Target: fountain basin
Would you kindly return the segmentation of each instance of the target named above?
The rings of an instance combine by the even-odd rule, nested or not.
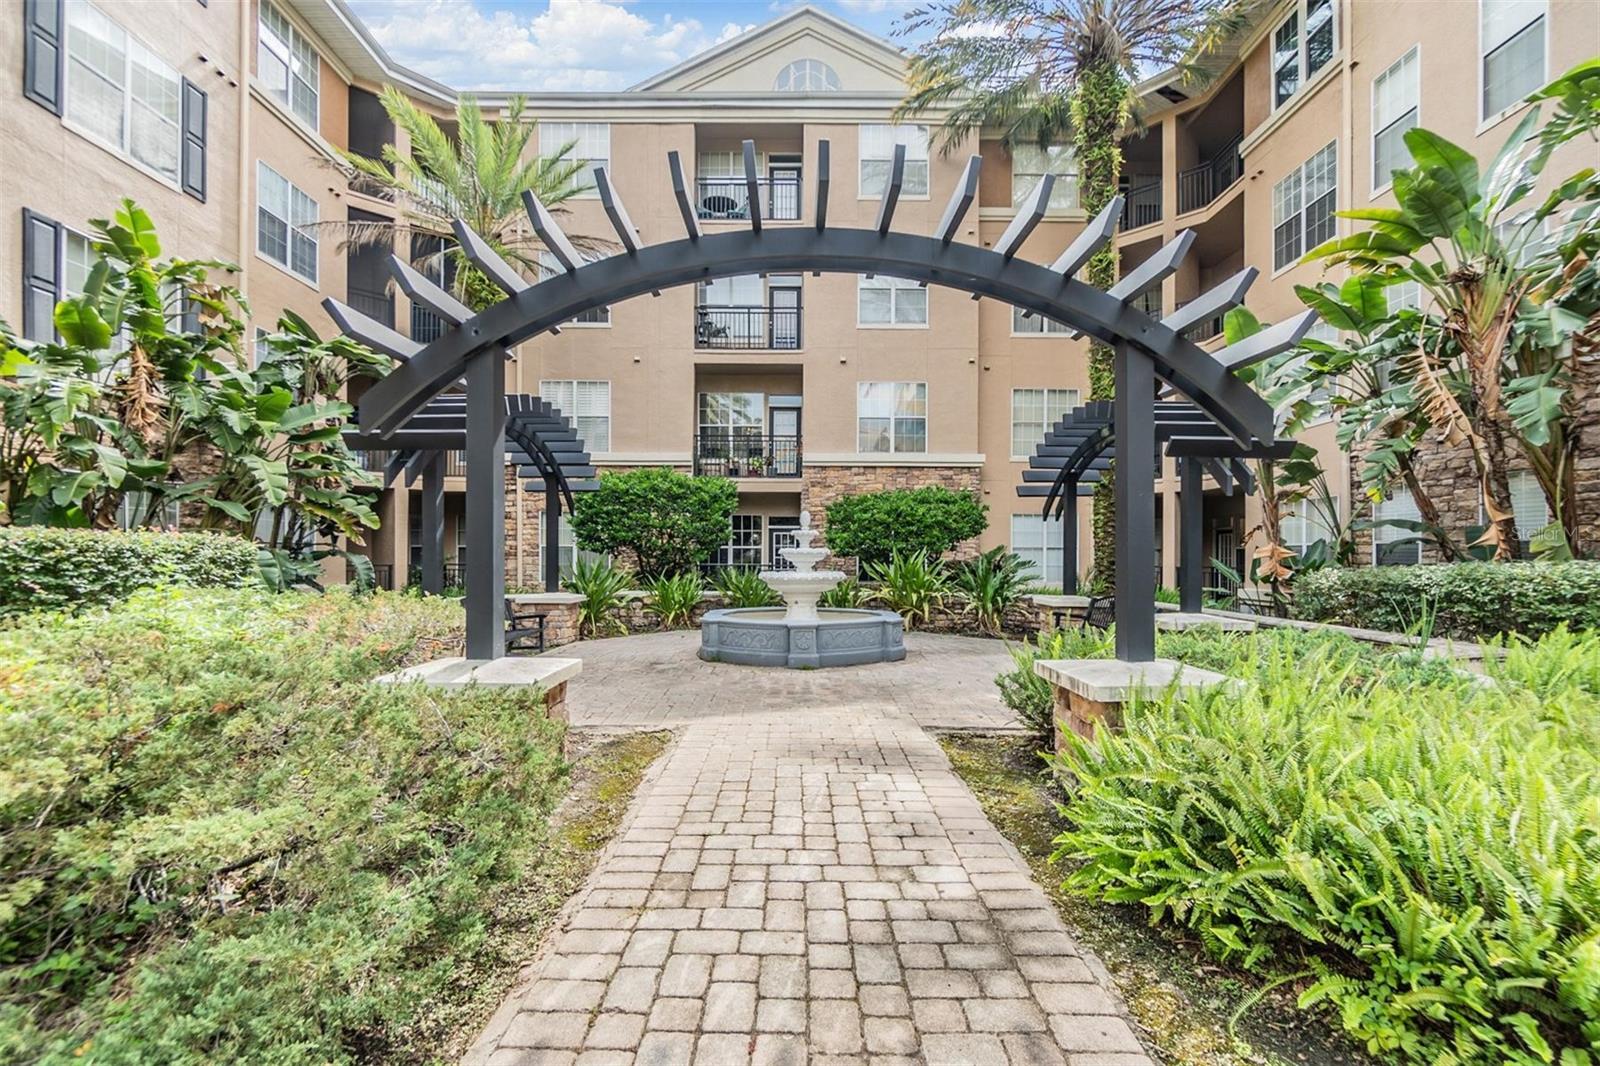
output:
[[[815,619],[794,619],[782,608],[713,609],[702,618],[700,659],[748,665],[818,668],[904,660],[905,655],[903,619],[896,612],[864,609],[818,608]]]

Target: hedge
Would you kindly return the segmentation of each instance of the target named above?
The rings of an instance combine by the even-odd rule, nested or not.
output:
[[[122,600],[138,588],[168,585],[240,588],[259,583],[258,551],[252,541],[213,533],[111,532],[40,527],[0,527],[0,618],[33,611],[108,605]]]
[[[987,525],[987,507],[973,494],[934,485],[915,489],[896,489],[840,497],[827,506],[825,533],[827,546],[835,556],[857,558],[863,568],[874,563],[887,563],[896,551],[906,555],[921,551],[938,558],[961,542],[981,535]]]
[[[1429,624],[1432,634],[1474,639],[1508,632],[1539,637],[1565,621],[1573,630],[1600,630],[1600,563],[1580,562],[1552,563],[1522,562],[1514,563],[1469,563],[1398,567],[1330,568],[1305,573],[1295,583],[1294,609],[1298,618],[1407,633]]]

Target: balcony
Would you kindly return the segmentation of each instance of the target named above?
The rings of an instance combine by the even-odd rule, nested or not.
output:
[[[703,433],[695,438],[695,474],[699,476],[721,476],[733,478],[795,478],[801,474],[801,444],[799,436],[762,434],[727,431]]]
[[[801,346],[801,307],[797,304],[790,307],[701,305],[696,306],[695,331],[695,347],[704,350],[798,350]]]
[[[741,176],[700,177],[696,183],[697,217],[706,220],[741,220],[749,218],[750,193],[746,179]],[[762,218],[775,221],[798,221],[801,217],[801,182],[798,173],[757,179],[757,194]]]
[[[1217,314],[1194,324],[1182,332],[1184,337],[1196,343],[1202,343],[1222,334],[1224,330],[1224,319],[1222,314]],[[1176,305],[1177,310],[1183,308],[1189,301],[1178,301]]]
[[[1160,221],[1162,217],[1162,198],[1161,183],[1159,179],[1127,188],[1124,193],[1125,199],[1119,228],[1125,230],[1134,229]]]
[[[1180,214],[1201,209],[1211,203],[1242,177],[1242,159],[1239,152],[1241,137],[1236,136],[1208,161],[1179,172],[1178,197],[1178,210]]]
[[[444,330],[444,321],[439,315],[414,302],[411,306],[411,321],[410,338],[420,344],[426,344],[440,337]]]
[[[393,298],[386,290],[352,283],[347,286],[347,299],[350,307],[392,329],[395,321],[395,306]]]

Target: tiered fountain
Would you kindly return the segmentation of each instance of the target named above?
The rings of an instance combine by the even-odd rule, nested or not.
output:
[[[818,608],[818,598],[846,578],[842,571],[813,569],[828,554],[825,548],[811,546],[817,535],[808,512],[801,514],[801,526],[792,533],[797,544],[779,551],[793,566],[793,570],[763,571],[760,575],[784,600],[785,608],[718,609],[707,612],[701,622],[701,659],[753,665],[813,668],[901,660],[905,655],[902,618],[896,612],[849,608]]]

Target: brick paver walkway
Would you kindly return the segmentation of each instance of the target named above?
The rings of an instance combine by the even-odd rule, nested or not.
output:
[[[687,707],[672,749],[642,788],[629,822],[519,988],[489,1026],[468,1061],[498,1064],[814,1064],[1052,1064],[1131,1066],[1150,1062],[1096,970],[1083,958],[1019,856],[1004,841],[916,717],[864,678],[853,699],[824,706],[752,702],[783,671],[717,666],[716,707]],[[586,654],[586,701],[638,679],[598,679]],[[815,674],[847,692],[854,669]],[[899,665],[911,672],[939,663],[928,656]],[[901,676],[890,687],[903,692],[915,679]]]

